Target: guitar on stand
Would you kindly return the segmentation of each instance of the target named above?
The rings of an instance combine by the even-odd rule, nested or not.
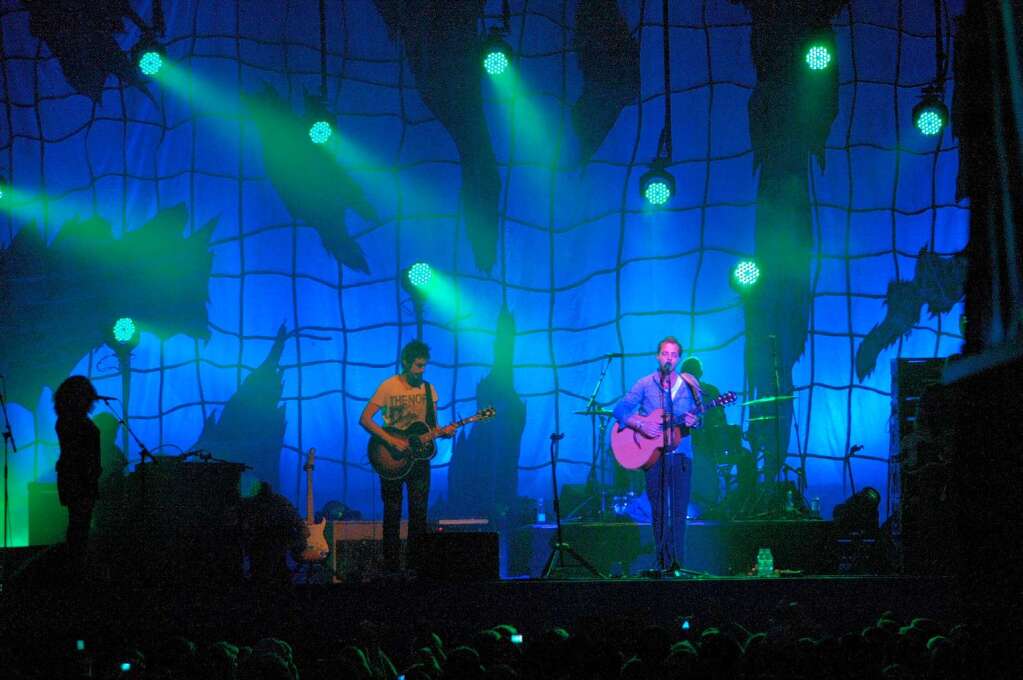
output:
[[[647,469],[656,463],[662,455],[664,447],[662,437],[647,437],[639,431],[628,427],[622,427],[616,423],[612,429],[611,444],[615,458],[622,467],[630,470],[642,468]],[[686,414],[681,414],[674,419],[671,440],[677,444],[684,437],[689,435],[689,430],[683,425]],[[735,403],[737,397],[735,392],[728,391],[704,405],[703,411]],[[641,417],[643,421],[659,425],[663,421],[664,413],[662,409],[656,409]],[[700,410],[691,410],[690,414],[699,416]]]
[[[322,518],[319,522],[315,522],[314,517],[313,482],[313,475],[315,455],[315,448],[310,448],[306,462],[303,467],[307,478],[307,496],[306,500],[307,510],[305,522],[308,530],[308,535],[306,539],[306,544],[298,560],[305,563],[318,562],[326,559],[329,553],[329,547],[325,537],[326,518]]]
[[[408,442],[408,448],[398,450],[375,436],[371,438],[368,447],[368,455],[371,465],[381,478],[388,480],[397,480],[406,477],[416,462],[431,460],[436,454],[436,438],[453,432],[466,424],[488,420],[497,415],[494,407],[488,407],[479,411],[474,415],[450,424],[444,428],[432,429],[424,422],[416,422],[404,429],[384,427],[387,432]]]

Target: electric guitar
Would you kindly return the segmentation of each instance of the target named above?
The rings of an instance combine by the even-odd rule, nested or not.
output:
[[[315,448],[310,448],[304,468],[307,478],[307,496],[306,500],[307,510],[305,522],[308,530],[305,547],[302,552],[299,560],[303,562],[317,562],[325,559],[329,553],[329,548],[325,536],[326,518],[322,518],[319,522],[314,522],[313,479]]]
[[[404,479],[416,462],[430,460],[436,455],[436,444],[435,440],[438,436],[452,432],[466,424],[488,420],[496,415],[496,411],[492,406],[479,411],[473,416],[454,422],[442,429],[432,429],[424,422],[418,420],[403,430],[385,426],[385,431],[408,442],[409,446],[403,450],[396,449],[376,436],[371,437],[368,447],[368,454],[371,465],[382,478],[388,480]]]
[[[621,427],[616,423],[611,432],[611,446],[616,460],[624,469],[647,469],[656,463],[663,453],[663,436],[648,437],[638,430],[627,427]],[[684,426],[685,413],[675,418],[669,440],[677,446],[684,436],[689,436],[689,428]],[[737,399],[735,392],[729,391],[704,404],[703,411],[734,403]],[[662,424],[663,409],[656,409],[641,418],[644,423]],[[695,409],[687,412],[698,416],[700,411]]]

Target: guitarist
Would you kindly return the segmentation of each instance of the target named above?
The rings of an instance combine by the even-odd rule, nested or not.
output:
[[[424,422],[431,428],[436,427],[436,413],[437,393],[435,388],[423,379],[430,356],[429,346],[419,340],[411,340],[401,351],[402,372],[383,381],[378,387],[363,411],[359,422],[362,427],[397,451],[408,451],[409,441],[385,430],[374,418],[379,411],[386,426],[403,430],[416,422]],[[421,460],[414,463],[409,473],[401,479],[391,480],[381,478],[381,495],[384,508],[382,546],[385,572],[396,572],[400,570],[400,522],[403,498],[403,484],[408,484],[408,564],[414,565],[415,539],[427,531],[427,512],[430,482],[430,464],[428,460]],[[450,437],[451,433],[441,435]]]
[[[676,372],[683,349],[680,342],[673,336],[667,336],[658,345],[656,356],[659,369],[639,379],[613,410],[614,417],[622,428],[628,427],[634,429],[647,438],[663,439],[662,423],[645,421],[640,417],[662,407],[667,418],[676,419],[685,426],[681,440],[670,433],[668,447],[652,466],[646,469],[646,488],[651,507],[652,524],[657,562],[661,570],[673,570],[682,566],[684,557],[687,507],[689,502],[692,473],[692,439],[685,435],[686,428],[699,427],[700,418],[688,412],[698,409],[702,403],[699,382],[692,375]]]

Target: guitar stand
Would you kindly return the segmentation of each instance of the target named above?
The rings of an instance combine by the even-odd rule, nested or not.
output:
[[[563,438],[564,434],[552,433],[550,437],[551,441],[551,469],[553,489],[553,499],[556,522],[556,540],[546,561],[540,578],[551,578],[555,569],[554,564],[557,557],[558,570],[565,569],[564,557],[566,553],[595,578],[602,579],[606,578],[592,564],[569,545],[563,542],[560,513],[560,507],[556,474],[558,442]]]

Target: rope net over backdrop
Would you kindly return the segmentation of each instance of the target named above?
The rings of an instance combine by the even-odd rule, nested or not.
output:
[[[141,343],[131,352],[129,414],[136,436],[158,454],[176,455],[200,444],[225,459],[246,461],[300,506],[305,495],[304,452],[316,448],[316,506],[334,498],[372,518],[381,514],[377,477],[368,466],[359,415],[378,382],[397,371],[399,349],[417,333],[416,308],[399,277],[416,260],[430,263],[438,289],[423,303],[423,337],[433,350],[427,377],[440,391],[438,421],[449,422],[487,406],[476,394],[502,397],[494,422],[467,427],[455,442],[443,441],[434,468],[431,517],[460,508],[458,497],[473,479],[527,498],[550,497],[549,434],[563,432],[559,481],[579,484],[591,476],[597,426],[582,411],[607,364],[596,406],[609,409],[637,378],[652,369],[657,340],[670,333],[703,361],[704,379],[725,390],[746,391],[744,305],[727,280],[736,261],[753,254],[757,191],[747,105],[757,79],[750,52],[752,20],[745,6],[721,0],[672,3],[670,18],[673,200],[657,211],[645,206],[637,181],[657,152],[665,102],[660,2],[618,3],[640,55],[640,98],[624,108],[588,163],[581,165],[571,111],[583,88],[573,36],[577,2],[555,0],[512,1],[508,39],[515,52],[513,84],[496,84],[480,73],[485,118],[500,177],[493,267],[482,270],[466,227],[461,147],[426,103],[400,39],[370,0],[331,0],[325,3],[326,56],[321,62],[319,2],[310,0],[264,3],[164,1],[166,52],[173,73],[139,87],[109,77],[98,101],[73,91],[52,48],[31,31],[29,10],[15,2],[3,5],[0,170],[21,202],[3,212],[2,244],[10,253],[21,232],[36,230],[42,247],[66,247],[88,262],[166,210],[184,210],[173,238],[208,240],[209,266],[206,334],[172,326],[174,318],[142,325]],[[870,330],[885,318],[889,282],[914,280],[922,248],[946,259],[965,247],[968,208],[956,202],[957,145],[947,129],[936,138],[918,135],[909,113],[935,72],[933,2],[853,0],[832,21],[837,41],[838,109],[820,165],[806,166],[814,233],[808,342],[792,373],[795,399],[788,464],[806,472],[806,497],[821,496],[825,515],[855,487],[886,489],[892,358],[947,356],[960,350],[959,303],[935,317],[923,310],[861,381],[855,355]],[[349,181],[323,184],[322,200],[290,204],[268,148],[274,127],[254,113],[270,92],[299,116],[319,91],[325,63],[327,106],[336,116],[335,156]],[[57,452],[50,383],[22,383],[10,410],[20,452],[11,458],[11,522],[15,544],[27,542],[27,486],[52,479]],[[124,262],[140,277],[121,286],[147,288],[150,276],[167,278],[167,296],[151,302],[156,318],[195,272],[179,252],[164,248],[139,251]],[[123,395],[119,361],[109,347],[97,342],[70,349],[75,358],[59,372],[89,374],[102,394]],[[35,309],[53,318],[90,316],[96,301],[73,303],[39,290]],[[68,223],[96,216],[113,229],[107,241],[60,241]],[[474,447],[487,462],[457,473],[451,457]],[[362,250],[367,271],[338,262],[351,240]],[[285,158],[310,141],[300,137],[276,143]],[[485,4],[485,26],[500,24],[500,3]],[[738,405],[725,410],[730,423],[744,423],[750,412]],[[39,338],[37,364],[50,363],[49,336]],[[2,320],[5,336],[28,322],[10,314]],[[18,295],[33,295],[25,276],[8,281]],[[140,32],[128,21],[120,43],[130,48]],[[134,9],[146,19],[153,9],[140,1]],[[505,418],[501,436],[482,436]],[[139,446],[131,441],[127,458],[136,464]],[[610,461],[596,477],[614,478]]]

